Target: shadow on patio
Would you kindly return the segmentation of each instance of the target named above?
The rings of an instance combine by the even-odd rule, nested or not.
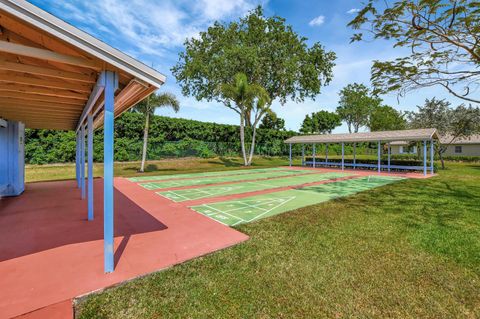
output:
[[[103,184],[101,179],[96,179],[94,187],[95,191],[94,204],[95,217],[94,221],[87,221],[87,201],[80,198],[81,192],[76,186],[76,181],[47,182],[27,184],[25,193],[19,197],[0,199],[0,262],[66,245],[81,243],[98,240],[103,240]],[[115,236],[123,236],[122,241],[115,253],[116,265],[131,235],[162,230],[166,229],[167,227],[116,189],[114,195],[116,208],[115,221]]]

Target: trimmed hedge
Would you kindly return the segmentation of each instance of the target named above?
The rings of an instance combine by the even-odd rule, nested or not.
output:
[[[239,127],[235,125],[229,125],[158,116],[152,116],[150,126],[148,148],[148,159],[158,159],[168,157],[177,157],[194,156],[202,157],[225,156],[236,156],[240,155]],[[75,162],[75,133],[70,131],[38,130],[26,129],[25,154],[26,163],[37,164]],[[129,161],[140,160],[143,140],[144,117],[140,114],[127,112],[115,120],[115,134],[114,155],[115,161]],[[288,154],[288,146],[284,144],[284,140],[298,133],[295,132],[264,129],[258,129],[255,154],[276,156]],[[99,129],[94,134],[94,161],[103,161],[103,130]],[[295,147],[294,151],[300,151],[299,147]],[[247,137],[249,134],[249,129],[247,129]]]

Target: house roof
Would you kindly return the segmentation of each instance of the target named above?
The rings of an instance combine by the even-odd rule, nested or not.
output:
[[[434,139],[438,139],[435,128],[428,128],[426,129],[417,129],[405,130],[385,131],[371,132],[335,134],[309,135],[294,136],[286,140],[285,143],[299,144],[300,143],[304,144],[321,143],[340,143],[345,142],[349,143],[358,142],[373,142],[380,141],[385,142],[409,140],[410,141],[417,141]]]
[[[451,144],[480,144],[480,134],[476,134],[478,135],[473,135],[469,137],[462,138],[458,138],[454,140]],[[450,143],[453,137],[450,135],[443,135],[445,136],[440,136],[440,141],[442,144],[446,144]]]
[[[480,144],[480,134],[476,134],[478,135],[474,135],[464,138],[459,138],[455,139],[452,143],[451,141],[453,137],[450,135],[444,135],[439,138],[441,144],[461,145],[470,144]],[[395,141],[390,144],[392,145],[408,145],[410,141]]]
[[[119,115],[156,90],[166,81],[164,75],[129,56],[33,5],[23,0],[0,0],[0,104],[0,118],[23,121],[28,127],[35,128],[62,129],[75,129],[87,102],[102,71],[115,71],[118,75],[119,88],[115,93],[115,116]],[[97,128],[103,121],[103,99],[99,99],[92,110],[96,115],[95,124]]]

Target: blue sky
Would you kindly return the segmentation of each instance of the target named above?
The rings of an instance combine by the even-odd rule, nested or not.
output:
[[[298,130],[306,114],[321,110],[335,111],[338,101],[338,92],[347,84],[357,82],[369,85],[372,60],[390,60],[402,55],[402,50],[392,48],[392,44],[385,41],[366,42],[350,44],[349,40],[353,31],[346,26],[356,10],[361,7],[360,1],[348,0],[306,0],[302,1],[288,0],[163,0],[159,1],[141,0],[96,0],[94,6],[92,1],[76,0],[48,1],[44,0],[30,0],[34,4],[153,67],[167,76],[167,82],[160,90],[174,93],[179,97],[181,104],[181,111],[177,113],[166,109],[160,110],[158,114],[220,123],[237,124],[238,120],[237,114],[221,105],[213,102],[197,101],[192,97],[183,97],[180,88],[170,70],[177,60],[185,39],[196,35],[217,20],[228,22],[237,19],[259,4],[263,5],[267,15],[278,15],[284,17],[297,33],[308,38],[310,44],[318,41],[328,49],[336,52],[337,56],[333,82],[322,90],[315,100],[307,100],[302,103],[287,102],[284,106],[274,101],[273,108],[280,117],[284,118],[288,129]],[[413,110],[427,98],[435,97],[448,99],[454,106],[462,102],[449,95],[439,87],[412,92],[401,99],[394,94],[382,96],[384,102],[400,110]],[[345,132],[347,127],[343,124],[335,132]]]

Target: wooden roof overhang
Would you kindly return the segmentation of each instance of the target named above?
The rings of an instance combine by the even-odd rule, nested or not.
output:
[[[434,139],[438,140],[437,130],[433,128],[427,128],[425,129],[415,129],[405,130],[383,131],[371,132],[336,134],[307,135],[295,136],[285,140],[285,143],[290,144],[299,144],[344,143],[367,142],[376,142],[381,141],[381,142],[404,141],[421,141]]]
[[[115,116],[119,115],[156,90],[165,82],[165,76],[151,68],[31,4],[23,0],[0,0],[0,118],[22,121],[30,128],[69,130],[76,129],[86,105],[103,71],[114,71],[118,76],[118,88],[115,93]],[[103,95],[97,99],[89,111],[95,114],[94,125],[98,128],[103,122]]]

